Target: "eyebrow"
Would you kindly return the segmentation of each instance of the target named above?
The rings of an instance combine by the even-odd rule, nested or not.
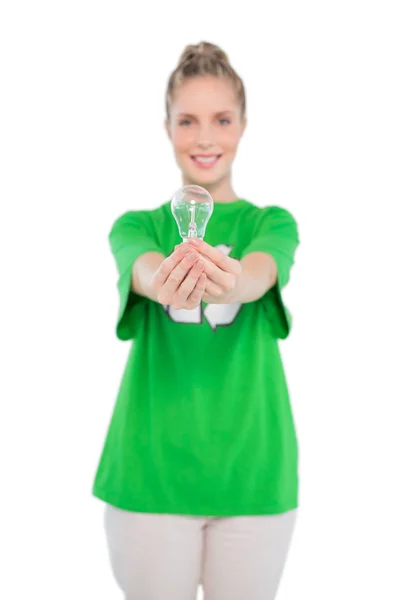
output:
[[[233,116],[233,111],[227,110],[223,111],[221,111],[215,114],[215,116],[219,117],[223,115],[228,115]],[[197,118],[196,115],[194,115],[187,113],[179,113],[178,116],[180,118],[184,117],[188,117],[192,119],[196,119]]]

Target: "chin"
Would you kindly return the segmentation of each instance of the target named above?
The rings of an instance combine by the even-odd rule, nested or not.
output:
[[[221,165],[218,165],[217,168],[208,170],[195,168],[194,169],[191,163],[190,166],[186,165],[182,165],[181,168],[184,174],[186,179],[190,181],[194,184],[202,186],[202,187],[214,185],[223,179],[228,174],[221,170]]]
[[[220,180],[221,176],[214,175],[210,173],[208,174],[196,174],[187,172],[186,177],[196,185],[205,186],[210,186],[214,184]]]

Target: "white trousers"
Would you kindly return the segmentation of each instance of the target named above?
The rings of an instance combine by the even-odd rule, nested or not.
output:
[[[104,523],[111,565],[115,579],[124,593],[125,600],[197,600],[199,585],[203,588],[204,600],[271,600],[275,598],[283,571],[297,515],[297,509],[279,515],[224,517],[206,517],[130,512],[106,504]]]

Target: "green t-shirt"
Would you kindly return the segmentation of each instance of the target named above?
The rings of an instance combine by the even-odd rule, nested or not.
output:
[[[291,327],[291,317],[282,300],[281,290],[288,283],[296,249],[299,243],[297,224],[288,210],[275,206],[260,208],[243,199],[227,204],[215,203],[204,240],[238,260],[252,251],[268,252],[277,261],[278,283],[257,301],[243,304],[211,305],[204,304],[193,310],[174,310],[131,292],[131,274],[134,261],[145,252],[158,251],[167,256],[181,240],[168,202],[154,210],[130,211],[118,218],[111,229],[109,240],[119,273],[118,287],[120,302],[116,331],[119,340],[133,340],[93,485],[93,495],[121,509],[143,512],[206,516],[228,516],[277,514],[296,508],[298,501],[298,454],[296,434],[278,340],[288,337]]]

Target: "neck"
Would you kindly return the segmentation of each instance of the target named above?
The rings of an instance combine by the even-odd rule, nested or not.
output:
[[[234,191],[232,185],[230,176],[223,179],[212,184],[202,184],[201,186],[209,192],[213,199],[215,203],[230,203],[235,201],[239,199],[237,195]],[[184,175],[183,178],[183,185],[198,185],[196,182]]]

